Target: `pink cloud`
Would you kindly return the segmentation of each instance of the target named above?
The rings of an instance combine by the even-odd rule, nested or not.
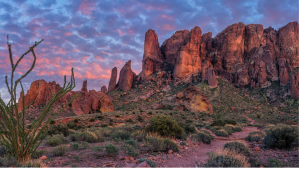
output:
[[[65,33],[66,36],[70,36],[74,34],[71,33]]]
[[[79,7],[79,11],[83,14],[86,15],[90,15],[92,14],[92,10],[94,10],[94,8],[95,4],[92,2],[87,1],[89,0],[83,0],[85,1],[81,3]]]
[[[176,29],[176,26],[175,25],[165,24],[164,24],[162,29],[165,30],[172,30]]]
[[[123,35],[123,32],[119,29],[118,28],[119,35]]]

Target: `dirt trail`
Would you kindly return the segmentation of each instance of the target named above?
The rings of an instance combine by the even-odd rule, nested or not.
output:
[[[157,158],[164,159],[166,159],[158,162],[158,166],[156,167],[196,167],[198,163],[200,166],[207,162],[209,158],[207,154],[207,152],[212,152],[222,148],[227,142],[236,141],[242,142],[247,144],[245,140],[245,137],[247,137],[249,132],[257,130],[257,127],[244,127],[242,131],[234,133],[228,137],[215,137],[215,139],[210,143],[212,144],[207,144],[193,145],[192,141],[187,141],[187,148],[180,149],[179,155],[175,154],[169,155],[163,155]],[[254,125],[254,120],[250,119],[248,120],[251,121]]]

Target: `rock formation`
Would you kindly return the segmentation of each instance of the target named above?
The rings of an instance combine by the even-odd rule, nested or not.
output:
[[[210,65],[210,66],[207,73],[208,83],[210,88],[216,88],[218,83],[216,79],[216,76],[212,65]]]
[[[101,87],[101,92],[105,94],[107,93],[107,89],[105,85]]]
[[[117,69],[118,68],[114,67],[111,72],[111,76],[108,87],[108,92],[109,92],[113,91],[116,87],[117,73]]]
[[[131,60],[129,60],[124,66],[121,70],[120,72],[119,81],[119,88],[124,91],[127,91],[131,89],[133,82],[135,76],[136,76],[134,72],[131,69]]]
[[[213,108],[208,99],[206,96],[202,94],[202,91],[198,88],[194,86],[192,86],[190,87],[183,90],[183,91],[176,94],[175,103],[179,105],[183,106],[187,109],[192,112],[198,112],[213,113]]]
[[[157,35],[154,30],[150,29],[145,33],[144,51],[142,65],[142,70],[141,77],[142,79],[149,75],[150,75],[154,72],[158,72],[158,71],[162,70],[163,64],[163,57],[160,51],[158,39]]]
[[[83,83],[81,90],[81,91],[86,92],[87,92],[87,81],[86,79]]]
[[[192,74],[201,72],[201,57],[202,55],[206,56],[200,52],[201,50],[200,46],[202,42],[201,35],[202,34],[201,29],[197,26],[189,32],[185,38],[183,45],[181,46],[179,52],[178,50],[178,55],[176,59],[176,62],[173,74],[175,79],[178,78],[182,77],[188,74]]]
[[[65,104],[70,101],[75,94],[79,95],[79,97],[75,99],[71,102],[71,106],[73,111],[76,115],[89,114],[93,110],[97,111],[98,110],[102,112],[109,112],[114,111],[114,108],[112,102],[109,97],[105,94],[101,92],[90,91],[86,91],[87,80],[85,80],[82,87],[81,91],[71,91],[67,93],[54,104]],[[31,83],[30,89],[29,89],[24,97],[25,101],[25,107],[34,101],[33,105],[36,106],[47,103],[53,98],[52,94],[56,94],[61,88],[60,85],[55,82],[48,82],[47,84],[45,80],[38,80]],[[23,92],[21,91],[20,96],[18,103],[23,103]],[[18,109],[20,112],[23,108],[23,104],[18,104]]]
[[[299,72],[296,72],[295,74],[291,76],[291,82],[290,87],[291,97],[295,99],[299,99]]]

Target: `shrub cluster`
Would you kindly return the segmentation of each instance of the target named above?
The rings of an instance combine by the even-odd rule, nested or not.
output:
[[[171,120],[170,116],[163,115],[165,116],[157,116],[152,118],[149,123],[151,124],[145,127],[145,129],[146,132],[158,133],[159,135],[169,137],[176,137],[181,138],[183,135],[184,130],[183,128],[179,126],[177,122],[173,120]]]
[[[50,146],[56,146],[61,144],[65,144],[69,143],[69,140],[62,135],[60,134],[56,135],[54,135],[50,137],[46,140],[46,144]]]
[[[63,134],[64,136],[68,136],[69,134],[69,130],[68,126],[64,125],[51,125],[50,129],[48,131],[48,135]]]
[[[270,148],[286,148],[290,147],[291,143],[297,140],[299,136],[299,130],[298,126],[279,125],[273,127],[271,127],[265,130],[266,134],[266,135],[263,140],[263,141],[265,145],[266,146]]]
[[[198,134],[192,136],[192,138],[199,142],[202,142],[206,144],[211,144],[211,140],[215,139],[214,138],[211,134],[211,133],[205,130],[201,130]]]
[[[168,138],[162,138],[158,136],[147,136],[145,140],[148,146],[150,151],[152,152],[165,151],[172,150],[174,152],[178,152],[179,150],[179,146]]]
[[[62,156],[68,151],[68,147],[64,146],[60,146],[62,145],[58,146],[52,150],[52,154],[55,156]]]
[[[130,156],[135,157],[137,157],[139,155],[139,151],[132,146],[127,144],[123,144],[121,147],[123,151],[126,151],[124,152]]]
[[[257,142],[262,140],[262,139],[265,135],[266,134],[262,131],[253,131],[252,133],[251,131],[245,139],[247,141],[251,142],[256,141]]]
[[[216,130],[215,133],[216,136],[228,137],[229,136],[228,132],[223,129],[219,129],[221,130]]]
[[[230,151],[234,151],[238,153],[243,154],[245,156],[249,156],[251,155],[250,151],[243,143],[237,142],[230,142],[226,143],[223,147],[223,149],[228,149]]]

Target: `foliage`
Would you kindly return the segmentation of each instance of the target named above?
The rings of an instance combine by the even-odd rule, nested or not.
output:
[[[150,151],[153,152],[157,152],[163,150],[165,147],[164,143],[164,139],[159,137],[153,136],[149,136],[148,138],[147,136],[145,140],[148,146]]]
[[[65,135],[63,136],[68,136],[69,134],[69,130],[68,126],[64,125],[60,125],[61,124],[57,125],[51,125],[50,129],[48,131],[48,135],[61,134]]]
[[[168,138],[165,138],[163,143],[165,144],[165,148],[168,152],[168,150],[172,150],[174,152],[179,152],[179,146]]]
[[[278,159],[274,159],[270,158],[268,159],[269,167],[274,167],[278,168],[282,167],[282,164],[280,160]]]
[[[55,156],[63,156],[68,150],[68,148],[69,147],[60,145],[56,147],[52,150],[52,154]]]
[[[233,119],[226,119],[223,121],[227,124],[237,125],[236,124],[238,123]]]
[[[98,138],[96,134],[90,131],[85,131],[79,134],[79,138],[77,138],[81,141],[85,141],[89,143],[93,143],[97,142]]]
[[[158,165],[153,161],[145,158],[142,158],[137,160],[140,164],[141,163],[145,161],[151,166],[149,167],[155,167]]]
[[[228,137],[229,136],[227,131],[223,130],[225,129],[219,129],[221,130],[217,130],[215,133],[216,136]]]
[[[239,160],[231,156],[225,155],[221,155],[214,157],[215,158],[209,160],[207,164],[204,166],[209,167],[232,167],[230,168],[237,167],[244,167],[243,163]]]
[[[187,142],[183,141],[181,142],[180,143],[181,147],[182,146],[186,145],[186,143]]]
[[[253,131],[252,133],[251,131],[245,139],[247,141],[253,142],[254,141],[258,142],[258,141],[262,140],[262,139],[265,135],[266,134],[262,131]]]
[[[192,138],[199,142],[202,142],[206,144],[211,144],[211,139],[212,141],[213,136],[203,132],[199,132],[199,133],[194,135]]]
[[[113,139],[118,138],[120,138],[122,140],[128,140],[130,138],[131,134],[131,132],[127,131],[119,131],[117,130],[113,132],[110,137]]]
[[[243,143],[237,142],[230,142],[226,143],[223,147],[223,149],[228,149],[230,151],[234,151],[238,153],[243,154],[245,156],[249,156],[251,155],[250,151]]]
[[[57,145],[69,143],[69,140],[62,135],[54,135],[52,136],[46,140],[46,144],[50,146],[57,146]]]
[[[36,159],[37,159],[43,156],[43,155],[48,151],[43,149],[41,150],[36,150],[31,156],[31,158]]]
[[[125,143],[131,145],[135,145],[136,143],[136,141],[131,139],[126,141],[125,142]]]
[[[188,122],[187,124],[188,119],[186,122],[187,123],[179,123],[179,125],[183,128],[186,133],[187,134],[196,133],[196,130],[194,125]]]
[[[275,125],[277,126],[271,127],[265,130],[266,134],[266,135],[263,140],[263,141],[265,145],[266,146],[270,148],[286,148],[290,147],[291,143],[297,140],[299,136],[299,130],[298,126],[279,125]]]
[[[117,154],[119,151],[119,150],[114,144],[108,143],[106,144],[105,144],[104,148],[105,146],[105,150],[108,154],[113,155]]]
[[[157,116],[152,118],[149,123],[151,124],[145,127],[145,129],[146,132],[151,132],[160,134],[161,136],[172,137],[181,137],[184,131],[184,129],[183,128],[179,126],[177,122],[173,120],[171,120],[170,116],[163,115],[165,116]]]
[[[104,147],[102,146],[94,146],[92,149],[95,151],[103,151],[104,149]]]
[[[8,91],[11,97],[10,101],[6,105],[0,96],[0,116],[3,118],[0,121],[0,133],[4,133],[4,135],[0,134],[0,143],[9,149],[9,150],[17,159],[20,162],[28,161],[30,157],[36,150],[39,146],[45,137],[47,133],[49,123],[61,112],[66,108],[68,103],[69,104],[75,99],[76,95],[59,111],[56,113],[52,113],[52,105],[58,100],[75,87],[75,83],[74,74],[72,69],[71,79],[71,83],[66,86],[66,75],[64,78],[64,84],[61,90],[56,93],[53,97],[46,105],[36,120],[32,123],[32,127],[27,131],[25,127],[25,111],[33,102],[28,105],[25,105],[24,93],[25,93],[22,85],[21,80],[27,76],[33,69],[35,65],[36,59],[34,48],[43,41],[35,42],[35,44],[29,48],[29,50],[22,55],[14,65],[13,61],[13,57],[11,48],[11,44],[9,44],[8,34],[7,37],[7,42],[12,70],[11,77],[11,84],[9,85],[7,76],[5,76],[5,80]],[[34,61],[29,70],[24,74],[17,80],[13,83],[14,73],[18,65],[23,58],[30,52],[33,54]],[[17,97],[16,90],[19,83],[23,92],[22,99],[22,103],[17,103]],[[18,104],[22,106],[22,110],[18,110]],[[43,127],[41,127],[42,123],[45,120]],[[50,116],[47,116],[50,110]]]
[[[121,146],[123,151],[126,151],[124,152],[130,156],[135,157],[137,157],[139,155],[139,151],[132,146],[127,144],[124,144]]]

